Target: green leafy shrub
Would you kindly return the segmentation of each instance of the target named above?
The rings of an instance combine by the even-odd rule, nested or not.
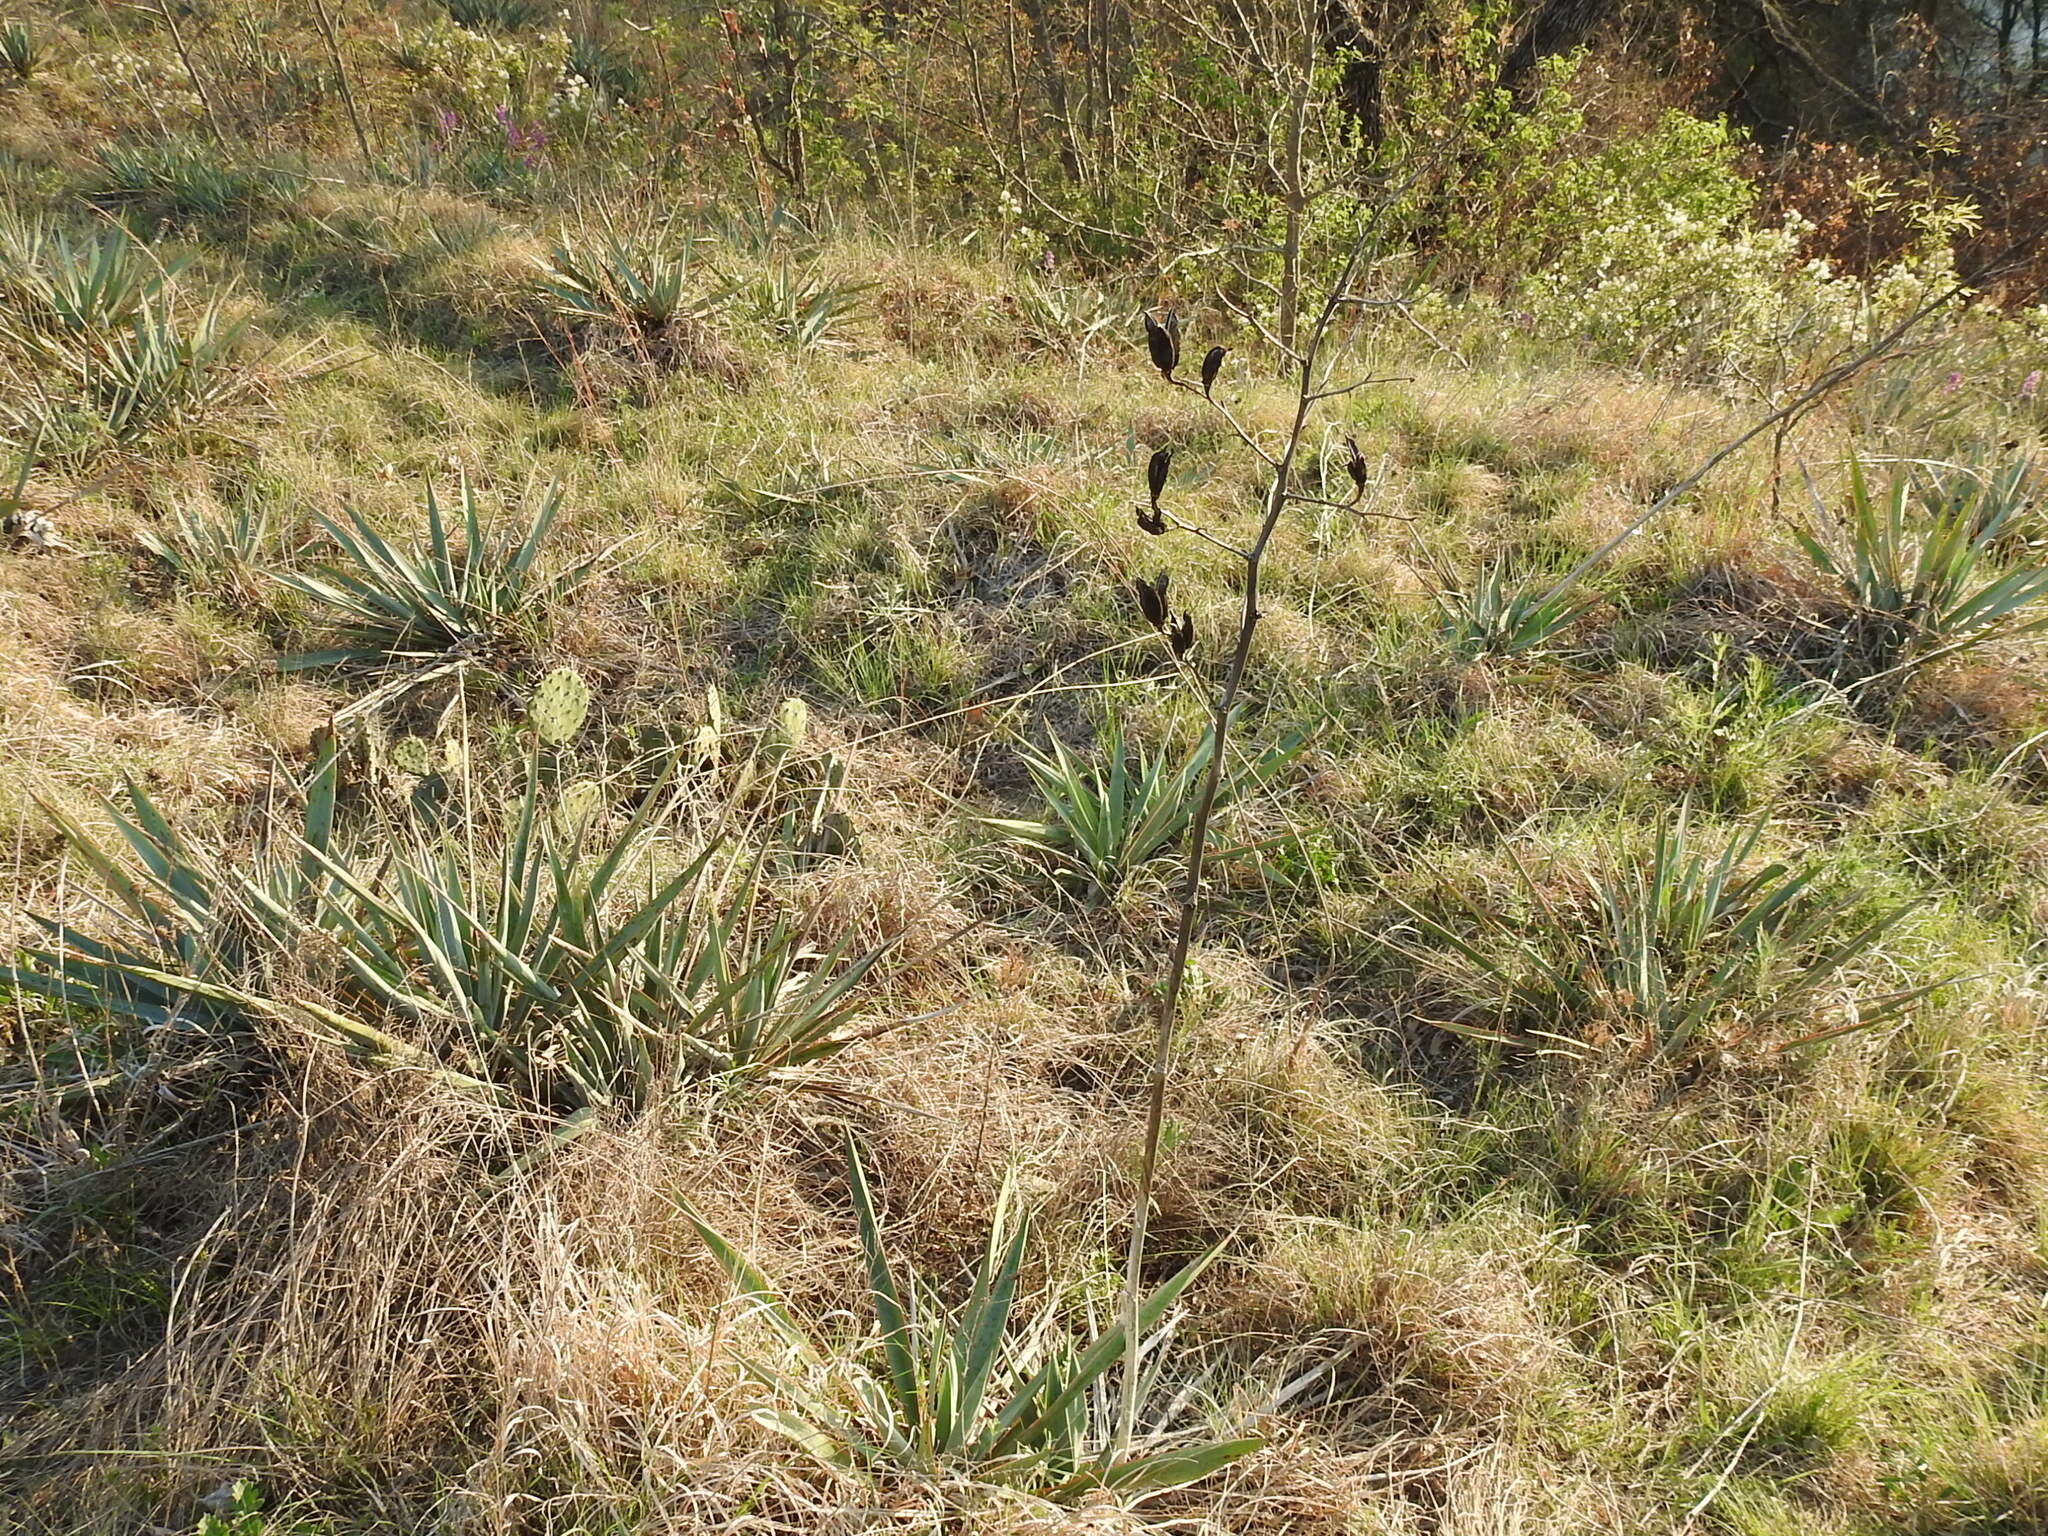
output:
[[[252,598],[261,582],[269,580],[278,542],[272,505],[252,497],[243,499],[233,511],[223,514],[195,507],[180,507],[161,528],[139,530],[136,540],[182,580],[199,589],[226,588],[245,599]]]
[[[549,13],[549,7],[540,0],[442,0],[449,19],[459,26],[477,32],[510,33],[538,25]]]
[[[829,344],[835,333],[863,307],[862,295],[875,285],[826,280],[814,269],[797,270],[785,255],[775,258],[761,273],[737,290],[744,315],[782,342],[801,349]]]
[[[115,925],[112,933],[92,934],[70,923],[43,920],[51,947],[29,947],[10,970],[10,979],[25,992],[155,1025],[245,1027],[261,1009],[247,989],[260,988],[306,927],[317,922],[334,825],[337,761],[330,752],[318,765],[294,814],[274,807],[261,845],[245,857],[230,856],[179,834],[141,785],[128,785],[126,810],[108,801],[101,805],[115,838],[110,844],[51,804],[43,806],[70,850],[92,874]]]
[[[759,1267],[698,1216],[691,1221],[778,1348],[779,1360],[751,1364],[752,1375],[793,1407],[763,1404],[755,1418],[827,1465],[868,1473],[889,1471],[927,1477],[954,1475],[1015,1487],[1054,1502],[1075,1502],[1101,1491],[1132,1494],[1191,1484],[1260,1447],[1256,1438],[1221,1439],[1173,1427],[1174,1394],[1161,1393],[1171,1362],[1169,1312],[1214,1254],[1189,1264],[1143,1299],[1137,1311],[1147,1362],[1142,1380],[1126,1386],[1144,1400],[1140,1436],[1120,1450],[1116,1443],[1119,1404],[1108,1378],[1126,1351],[1121,1323],[1077,1343],[1064,1325],[1057,1296],[1045,1297],[1022,1323],[1017,1319],[1019,1284],[1031,1234],[1029,1216],[1013,1216],[1014,1182],[1006,1182],[966,1301],[950,1305],[931,1278],[892,1262],[859,1156],[849,1142],[845,1160],[859,1228],[874,1328],[851,1339],[811,1335]]]
[[[161,308],[167,284],[188,264],[184,257],[161,258],[116,226],[80,239],[43,219],[0,217],[0,292],[13,312],[12,324],[34,332],[71,334],[95,332],[128,323],[147,308]]]

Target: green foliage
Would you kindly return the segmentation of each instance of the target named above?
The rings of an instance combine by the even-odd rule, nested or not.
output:
[[[379,1058],[434,1068],[428,1051],[385,1032],[380,1020],[397,1019],[455,1034],[449,1080],[563,1113],[622,1102],[642,1105],[662,1087],[711,1075],[765,1081],[815,1066],[844,1048],[856,987],[885,951],[812,950],[786,922],[761,916],[757,866],[721,888],[714,844],[683,852],[667,777],[650,789],[614,836],[587,847],[604,793],[578,783],[563,798],[575,811],[560,816],[536,754],[504,820],[473,795],[445,831],[374,825],[336,836],[334,756],[313,777],[298,824],[272,823],[256,850],[239,856],[206,851],[178,833],[141,789],[131,787],[128,813],[108,805],[114,844],[51,807],[52,819],[122,925],[113,938],[46,921],[53,944],[26,950],[7,975],[24,992],[157,1025],[204,1023],[241,1029],[257,1018],[288,1019]],[[328,979],[340,1007],[330,1007],[285,968],[313,933],[339,973]]]
[[[571,37],[567,59],[567,69],[587,84],[602,103],[612,103],[636,100],[646,92],[646,84],[630,59],[586,33]]]
[[[1519,584],[1508,579],[1504,562],[1494,561],[1467,587],[1434,591],[1431,595],[1438,611],[1440,632],[1452,652],[1462,660],[1534,654],[1543,650],[1595,604],[1593,599],[1578,599],[1570,588],[1539,584]]]
[[[836,696],[863,705],[926,709],[940,708],[957,699],[971,676],[971,660],[959,640],[927,616],[891,615],[881,618],[842,640],[820,645],[810,651],[810,662],[820,681]]]
[[[154,1025],[246,1027],[254,1013],[241,988],[258,987],[308,924],[318,920],[334,826],[337,760],[329,753],[312,774],[295,818],[274,807],[265,840],[256,852],[237,858],[179,834],[141,785],[128,785],[128,809],[102,802],[115,839],[110,843],[51,804],[43,806],[73,855],[90,871],[117,926],[112,935],[96,935],[66,922],[40,920],[52,947],[27,947],[7,975],[23,991]]]
[[[202,225],[248,218],[289,202],[303,186],[304,178],[296,172],[274,166],[251,167],[223,161],[218,147],[197,141],[181,140],[146,144],[115,143],[98,151],[99,182],[95,195],[102,201],[131,204],[164,217]]]
[[[260,578],[267,580],[276,549],[276,532],[272,505],[253,498],[246,498],[230,513],[223,515],[198,507],[181,507],[161,529],[145,528],[137,532],[136,541],[185,581],[201,589],[226,585],[245,595],[253,591]]]
[[[196,1530],[196,1536],[264,1536],[266,1525],[262,1512],[264,1502],[258,1487],[248,1480],[237,1480],[229,1488],[224,1508],[202,1514]]]
[[[767,1079],[813,1065],[843,1049],[853,989],[880,953],[849,959],[843,946],[812,954],[787,925],[759,919],[752,875],[722,894],[714,886],[713,846],[664,871],[655,833],[660,800],[651,793],[618,835],[597,849],[582,849],[580,833],[542,815],[546,794],[534,775],[495,854],[476,849],[466,831],[402,847],[372,882],[361,869],[331,868],[352,899],[338,920],[347,930],[343,958],[362,993],[399,1016],[453,1021],[463,1044],[461,1070],[563,1113],[616,1103],[643,1104],[663,1086],[711,1074]]]
[[[762,272],[737,290],[742,313],[777,339],[800,349],[828,344],[837,330],[863,307],[861,297],[873,284],[827,281],[813,269],[797,270],[785,255],[772,260]]]
[[[1523,871],[1529,909],[1511,916],[1468,903],[1469,933],[1411,911],[1432,950],[1415,949],[1414,958],[1443,975],[1467,1004],[1443,1027],[1483,1037],[1586,1049],[1605,1037],[1645,1058],[1679,1059],[1719,1041],[1780,1048],[1814,1042],[1886,1022],[1944,984],[1937,982],[1877,997],[1859,997],[1851,980],[1856,963],[1872,956],[1913,910],[1908,903],[1870,912],[1855,894],[1822,891],[1822,866],[1755,862],[1767,824],[1757,821],[1716,848],[1702,843],[1686,810],[1660,825],[1646,859],[1617,848],[1611,867],[1594,877],[1585,908],[1566,905]],[[1840,1015],[1837,1022],[1815,1027],[1819,1015]],[[1526,1030],[1521,1036],[1499,1034],[1502,1027]]]
[[[630,240],[609,231],[601,235],[563,235],[556,240],[546,258],[538,259],[543,297],[561,317],[575,325],[604,320],[629,326],[646,338],[658,336],[678,322],[704,321],[719,312],[720,298],[699,291],[692,282],[691,238]]]
[[[1041,1300],[1033,1316],[1017,1319],[1020,1281],[1030,1239],[1029,1216],[1013,1216],[1014,1180],[1005,1182],[967,1300],[951,1306],[931,1278],[892,1260],[859,1155],[849,1142],[846,1155],[875,1327],[852,1340],[811,1335],[759,1267],[694,1213],[693,1224],[778,1348],[778,1360],[749,1367],[761,1383],[793,1406],[762,1405],[754,1418],[828,1465],[868,1472],[891,1470],[929,1477],[951,1474],[1018,1488],[1056,1502],[1074,1502],[1099,1491],[1136,1494],[1193,1483],[1259,1447],[1257,1438],[1221,1439],[1171,1428],[1175,1397],[1141,1419],[1142,1437],[1119,1453],[1112,1440],[1118,1405],[1109,1379],[1126,1350],[1121,1322],[1077,1344],[1070,1336],[1056,1295]],[[1159,1402],[1171,1365],[1169,1312],[1214,1253],[1193,1262],[1141,1300],[1138,1317],[1148,1363],[1142,1380],[1129,1386],[1148,1408]]]
[[[116,228],[80,239],[42,220],[0,217],[0,355],[27,377],[0,405],[0,422],[17,437],[38,437],[55,456],[80,455],[104,446],[134,446],[148,439],[219,426],[220,418],[257,392],[257,381],[241,364],[246,327],[228,319],[216,303],[189,317],[175,312],[169,284],[185,264],[181,259],[163,260]]]
[[[537,25],[549,15],[549,6],[541,0],[442,0],[449,19],[459,26],[476,32],[512,33]]]
[[[1850,637],[1872,672],[1967,649],[2001,634],[2022,634],[2048,628],[2048,617],[2028,614],[2048,596],[2048,566],[2029,565],[1996,574],[1997,551],[2030,501],[2007,481],[1957,487],[1955,480],[1920,480],[1908,469],[1896,470],[1883,493],[1873,493],[1860,462],[1851,462],[1848,509],[1832,526],[1795,536],[1817,571],[1835,583],[1852,604],[1857,627]]]
[[[146,309],[161,309],[167,284],[189,264],[182,256],[163,259],[116,225],[80,239],[46,220],[11,214],[0,218],[0,292],[13,314],[9,323],[37,333],[68,335],[101,331],[130,322]]]
[[[26,20],[11,18],[0,23],[0,73],[11,77],[14,84],[25,85],[31,82],[41,66],[45,50],[44,41]]]
[[[508,643],[533,616],[565,598],[587,578],[596,556],[548,578],[537,571],[538,554],[560,508],[561,488],[550,485],[524,528],[494,526],[484,518],[466,475],[461,482],[459,529],[450,525],[430,481],[425,488],[427,548],[396,546],[377,533],[359,513],[350,508],[347,527],[315,514],[346,560],[318,567],[313,574],[280,572],[275,579],[310,598],[339,618],[347,642],[340,647],[287,657],[281,664],[291,670],[331,666],[368,670],[478,655]]]
[[[1005,841],[1050,862],[1058,876],[1099,899],[1122,891],[1148,863],[1181,847],[1188,833],[1199,788],[1212,756],[1213,732],[1177,761],[1130,746],[1120,729],[1113,735],[1106,765],[1081,764],[1055,736],[1050,756],[1026,749],[1022,758],[1048,808],[1045,821],[987,819],[985,823]],[[1275,777],[1301,752],[1306,738],[1295,736],[1249,763],[1226,768],[1219,785],[1215,809],[1219,814]],[[1213,859],[1226,859],[1242,849],[1212,852]]]

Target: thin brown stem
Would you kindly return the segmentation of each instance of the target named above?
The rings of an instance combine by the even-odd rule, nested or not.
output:
[[[1162,974],[1148,1077],[1146,1115],[1126,1258],[1122,1316],[1125,1356],[1116,1452],[1127,1451],[1134,1437],[1141,1381],[1142,1347],[1139,1325],[1144,1260],[1162,1134],[1178,1002],[1193,940],[1204,910],[1203,893],[1209,835],[1229,748],[1229,727],[1240,697],[1260,617],[1260,582],[1264,555],[1294,495],[1292,485],[1295,463],[1326,377],[1319,377],[1323,350],[1340,303],[1372,238],[1375,226],[1369,225],[1359,237],[1319,313],[1305,348],[1291,354],[1298,370],[1298,389],[1290,427],[1277,458],[1260,453],[1272,467],[1257,537],[1240,555],[1246,571],[1237,636],[1211,708],[1211,750],[1186,839],[1186,864],[1175,931]]]

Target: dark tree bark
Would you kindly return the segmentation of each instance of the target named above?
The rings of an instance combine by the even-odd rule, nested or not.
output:
[[[1338,100],[1358,143],[1369,148],[1378,148],[1385,136],[1383,85],[1385,54],[1382,7],[1384,0],[1324,0],[1320,16],[1323,46],[1327,53],[1347,55],[1339,75]]]
[[[1614,11],[1614,0],[1540,0],[1503,60],[1498,83],[1525,107],[1534,103],[1538,65],[1543,59],[1564,53],[1583,44]]]

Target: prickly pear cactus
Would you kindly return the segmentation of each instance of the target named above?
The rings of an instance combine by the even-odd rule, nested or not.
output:
[[[541,743],[553,746],[565,745],[580,729],[586,717],[591,697],[589,687],[572,668],[554,669],[540,680],[529,703],[528,718]]]
[[[785,699],[778,709],[770,736],[770,744],[778,753],[787,754],[801,750],[808,734],[809,722],[808,704],[800,697],[792,696]]]
[[[556,813],[563,831],[578,832],[590,825],[604,809],[605,795],[602,785],[592,780],[580,780],[564,787],[557,798]]]
[[[433,770],[428,744],[417,735],[405,735],[392,744],[388,758],[389,766],[396,772],[416,778],[424,778]]]

